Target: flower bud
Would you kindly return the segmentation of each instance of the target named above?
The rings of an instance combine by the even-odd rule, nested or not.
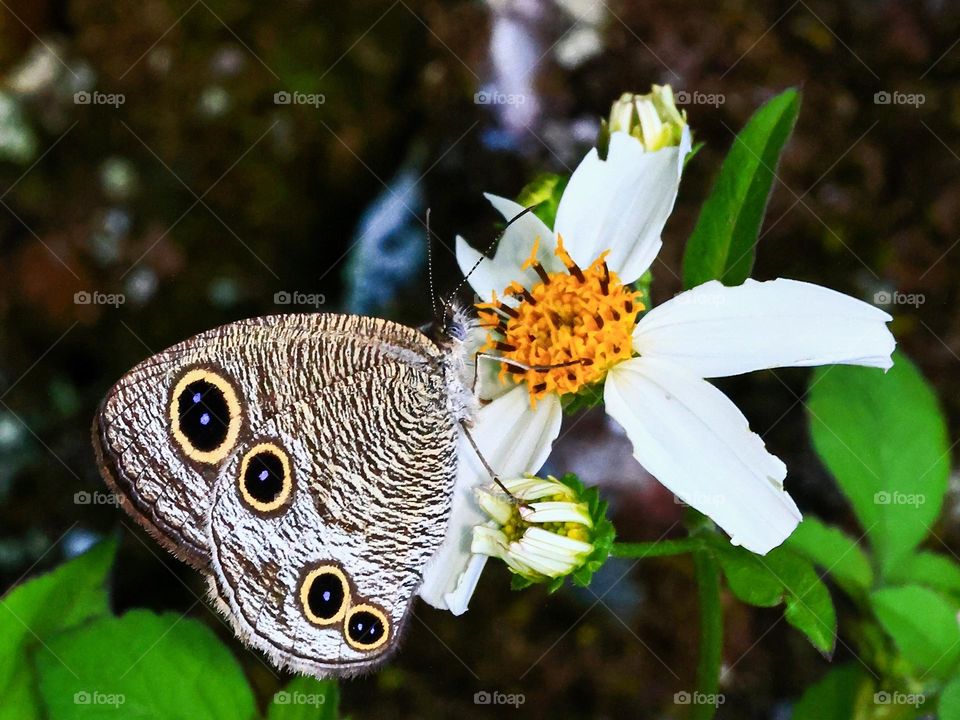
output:
[[[583,498],[583,488],[577,483],[565,483],[549,475],[546,479],[531,476],[502,481],[512,498],[493,488],[476,491],[480,506],[491,519],[490,523],[474,528],[471,551],[499,558],[507,564],[511,571],[530,583],[546,582],[562,578],[581,569],[594,554],[595,523],[589,502]]]
[[[653,85],[651,93],[644,95],[625,93],[612,105],[608,123],[609,132],[625,132],[638,139],[647,151],[651,152],[680,144],[683,129],[687,123],[685,111],[680,111],[676,108],[672,88],[668,85],[661,86]]]

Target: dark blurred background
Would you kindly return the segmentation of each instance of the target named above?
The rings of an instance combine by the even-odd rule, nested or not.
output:
[[[257,655],[243,649],[204,603],[201,578],[168,556],[104,498],[87,435],[91,419],[104,390],[139,360],[199,331],[247,316],[290,311],[361,311],[418,324],[429,317],[423,217],[431,207],[439,287],[449,292],[459,280],[451,250],[456,232],[480,244],[494,237],[497,219],[480,193],[514,194],[540,170],[569,172],[591,144],[600,118],[623,90],[645,92],[654,81],[682,90],[691,125],[706,147],[688,167],[655,273],[654,298],[660,302],[679,290],[679,262],[687,235],[734,133],[762,102],[788,85],[803,88],[798,130],[779,168],[754,277],[808,279],[868,300],[884,290],[920,294],[924,302],[891,307],[897,340],[937,385],[955,431],[960,414],[958,281],[960,230],[960,6],[943,0],[666,3],[639,1],[370,2],[165,0],[113,4],[88,0],[2,0],[0,18],[0,587],[60,562],[109,532],[122,536],[114,593],[117,611],[136,606],[185,611],[211,625],[232,646],[264,699],[282,683]],[[684,717],[672,695],[693,688],[697,641],[696,598],[690,561],[680,558],[609,564],[590,590],[512,593],[499,566],[485,575],[468,615],[458,619],[419,604],[404,650],[389,667],[370,677],[343,683],[344,705],[353,717],[450,717],[494,712],[473,702],[477,690],[525,694],[519,717]],[[724,718],[778,718],[828,664],[773,611],[758,611],[728,602]],[[562,442],[551,466],[605,486],[621,538],[636,540],[676,535],[682,508],[630,459],[626,443],[599,414],[587,414]],[[792,472],[787,483],[802,508],[857,531],[837,491],[809,448],[802,402],[808,371],[764,372],[722,383]],[[960,549],[953,495],[937,536]],[[836,660],[850,658],[842,642]]]

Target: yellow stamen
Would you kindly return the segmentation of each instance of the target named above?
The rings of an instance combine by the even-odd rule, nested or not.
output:
[[[537,236],[534,241],[530,255],[526,261],[521,266],[521,270],[525,270],[538,263],[537,257],[540,240],[539,236]]]
[[[522,365],[502,364],[500,375],[502,381],[508,372],[527,383],[532,404],[550,393],[571,394],[602,380],[611,367],[633,356],[632,335],[638,314],[644,309],[640,294],[624,284],[605,264],[609,251],[604,252],[586,269],[580,269],[564,247],[562,238],[558,236],[556,254],[567,268],[567,272],[548,273],[539,267],[541,281],[528,290],[516,282],[503,291],[518,300],[519,304],[506,305],[494,294],[492,302],[477,304],[483,322],[504,328],[489,332],[484,351],[497,350],[505,360],[512,360]],[[537,266],[538,238],[529,258],[523,265],[523,269]]]

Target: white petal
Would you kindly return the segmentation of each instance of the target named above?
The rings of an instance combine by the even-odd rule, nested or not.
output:
[[[604,250],[611,250],[607,265],[626,283],[633,282],[649,268],[661,247],[661,232],[672,210],[679,186],[683,159],[690,148],[690,133],[685,129],[681,146],[665,148],[655,152],[646,152],[638,140],[622,132],[612,133],[606,161],[601,160],[596,149],[591,150],[574,172],[562,196],[554,229],[562,236],[566,248],[576,262],[583,267],[590,265]]]
[[[453,614],[459,616],[467,611],[469,601],[475,589],[487,560],[489,556],[482,554],[473,554],[470,559],[467,568],[460,577],[453,592],[444,594],[444,606]]]
[[[523,384],[480,409],[471,434],[489,464],[500,477],[514,477],[539,470],[546,460],[554,441],[559,433],[562,416],[561,403],[555,395],[548,395],[538,402],[535,408],[531,408],[528,389]],[[489,485],[491,480],[471,447],[466,462],[461,463],[472,477],[479,478],[481,483]]]
[[[535,502],[528,506],[521,506],[520,513],[523,520],[533,523],[574,522],[588,526],[592,526],[592,521],[588,513],[580,504],[563,501]]]
[[[682,500],[710,517],[731,536],[731,541],[763,555],[783,542],[802,518],[792,498],[781,488],[787,467],[767,451],[761,438],[750,430],[746,418],[726,396],[707,382],[662,360],[642,357],[622,363],[611,370],[605,384],[604,398],[607,411],[625,430],[633,445],[635,456],[650,473]]]
[[[562,263],[554,254],[555,246],[553,233],[531,210],[511,225],[500,240],[493,258],[486,258],[475,268],[469,278],[470,284],[482,299],[490,301],[493,290],[500,294],[514,280],[529,288],[539,281],[533,269],[521,270],[523,263],[529,258],[535,242],[539,237],[538,259],[547,271],[560,271],[564,269]],[[462,274],[467,275],[483,254],[468,245],[463,238],[458,236],[456,244],[456,255]],[[524,207],[511,200],[489,194],[484,195],[508,222],[523,211]]]
[[[738,287],[726,287],[717,281],[712,281],[680,294],[652,310],[640,320],[634,332],[634,347],[642,356],[667,360],[701,377],[722,377],[768,368],[790,366],[809,366],[838,363],[862,365],[887,369],[892,366],[891,354],[895,346],[895,340],[886,325],[892,318],[880,309],[844,294],[814,284],[784,279],[762,282],[748,280]]]
[[[473,553],[496,557],[502,557],[506,552],[508,547],[509,541],[506,536],[496,525],[491,523],[490,525],[483,525],[474,527],[471,536],[471,549]]]
[[[551,395],[538,402],[536,408],[531,408],[527,388],[519,386],[482,408],[470,432],[485,458],[498,475],[517,476],[527,472],[536,472],[546,460],[554,441],[559,433],[562,415],[559,399]],[[484,524],[487,519],[473,496],[476,487],[491,484],[491,479],[465,436],[461,436],[458,452],[458,475],[453,495],[451,515],[444,542],[425,568],[423,583],[418,592],[427,603],[438,608],[455,610],[447,602],[446,597],[453,592],[464,611],[476,583],[476,578],[465,578],[464,582],[474,583],[468,588],[457,582],[472,562],[470,548],[473,527]]]
[[[501,293],[515,278],[515,273],[509,268],[496,266],[492,260],[470,246],[464,238],[458,235],[456,239],[456,258],[462,274],[466,277],[469,273],[468,281],[477,295],[485,301],[490,301],[493,292]]]
[[[541,552],[535,547],[525,544],[522,540],[511,544],[510,553],[519,564],[528,566],[534,572],[551,577],[557,577],[568,573],[571,568],[572,562],[570,558],[557,559]]]
[[[502,496],[486,490],[477,490],[475,495],[482,510],[499,525],[505,525],[511,517],[513,510],[513,504],[507,500],[505,495]]]
[[[523,500],[537,500],[547,496],[562,495],[571,499],[576,495],[572,489],[555,480],[549,480],[533,477],[527,478],[503,479],[504,484],[511,493],[516,497]]]
[[[522,539],[524,543],[547,552],[561,553],[568,558],[572,555],[581,555],[588,554],[594,549],[592,544],[556,534],[536,527],[527,529]]]

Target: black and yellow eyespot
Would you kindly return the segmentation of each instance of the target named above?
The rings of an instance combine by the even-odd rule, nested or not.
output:
[[[290,460],[286,452],[274,442],[262,442],[249,449],[242,459],[239,472],[239,490],[244,502],[253,509],[263,513],[272,513],[285,505],[292,495],[293,487],[293,480]]]
[[[186,455],[197,462],[212,464],[220,463],[230,452],[236,443],[241,424],[241,409],[237,393],[229,381],[223,376],[211,370],[198,368],[189,371],[178,381],[172,392],[169,411],[173,437]]]
[[[349,608],[344,621],[344,634],[349,645],[357,650],[364,651],[374,650],[386,643],[389,638],[389,621],[384,613],[380,609],[368,604],[361,604]]]
[[[350,604],[350,592],[348,580],[341,569],[333,565],[322,565],[307,573],[300,586],[300,602],[305,615],[310,622],[319,625],[329,625],[337,623],[344,617]]]

